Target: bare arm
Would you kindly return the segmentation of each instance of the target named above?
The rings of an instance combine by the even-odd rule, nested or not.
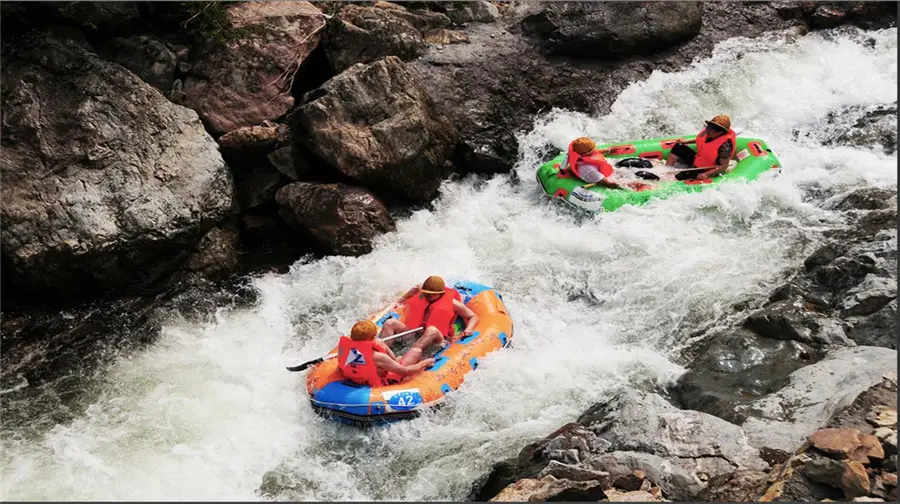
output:
[[[425,359],[415,364],[407,366],[401,364],[392,358],[384,354],[376,353],[373,356],[374,363],[377,367],[382,370],[394,373],[401,376],[407,376],[418,372],[434,364],[435,360],[432,358]]]
[[[697,178],[702,180],[704,179],[711,178],[723,172],[727,169],[728,163],[728,158],[718,162],[718,164],[710,170],[706,171],[700,173]]]
[[[390,355],[391,358],[396,360],[396,356],[392,351],[381,339],[377,339],[376,344],[389,355]]]
[[[458,300],[454,300],[453,303],[455,312],[466,320],[467,324],[463,332],[464,335],[468,336],[473,334],[474,328],[477,324],[479,319],[475,313]]]

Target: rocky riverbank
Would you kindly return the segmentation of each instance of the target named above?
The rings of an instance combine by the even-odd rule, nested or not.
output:
[[[215,278],[291,263],[305,254],[367,254],[374,236],[394,229],[393,217],[403,209],[428,203],[439,194],[440,183],[454,172],[507,172],[518,156],[515,135],[529,129],[536,114],[554,107],[603,114],[622,89],[656,69],[680,69],[725,38],[792,29],[794,34],[849,23],[875,28],[893,22],[897,14],[883,4],[787,2],[733,3],[559,3],[423,2],[404,5],[389,2],[143,3],[4,3],[3,162],[3,286],[7,305],[117,298],[140,289],[159,290],[192,274]],[[831,142],[860,142],[837,134]]]
[[[222,303],[243,302],[242,276],[265,268],[285,268],[301,258],[369,253],[374,237],[394,230],[399,214],[429,204],[440,192],[441,183],[453,174],[508,172],[518,157],[516,135],[531,128],[535,116],[556,107],[593,114],[604,114],[622,89],[658,69],[679,70],[726,38],[778,31],[789,37],[846,24],[875,29],[896,23],[895,4],[855,2],[515,3],[397,2],[122,2],[2,3],[2,209],[3,322],[2,387],[9,401],[62,381],[58,422],[79,414],[71,399],[81,393],[80,383],[107,356],[154,340],[156,313],[169,308],[205,316]],[[737,469],[777,474],[815,428],[881,378],[896,346],[896,199],[893,194],[865,191],[836,197],[833,204],[847,216],[847,229],[838,229],[791,280],[736,327],[713,331],[684,361],[691,370],[670,390],[622,395],[586,413],[581,424],[545,441],[554,447],[497,469],[475,494],[488,499],[519,479],[538,496],[612,497],[612,487],[672,499],[692,498]],[[896,153],[896,103],[871,110],[836,110],[835,115],[854,114],[862,128],[875,123],[880,133],[866,138],[834,126],[827,145],[875,145]],[[622,411],[653,413],[660,421],[633,433]],[[695,436],[696,425],[728,430],[735,445]],[[672,447],[639,440],[672,426]],[[801,392],[811,402],[784,412]]]
[[[472,501],[578,500],[701,501],[896,500],[897,316],[897,191],[862,189],[832,200],[832,206],[846,214],[847,226],[828,233],[829,242],[810,255],[795,274],[737,326],[716,328],[701,336],[702,343],[682,357],[689,369],[668,390],[626,391],[592,407],[571,424],[524,448],[516,458],[498,463],[488,475],[473,484]]]

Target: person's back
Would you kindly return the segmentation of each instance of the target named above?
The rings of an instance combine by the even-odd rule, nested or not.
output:
[[[434,359],[426,359],[412,365],[404,365],[399,363],[391,350],[385,346],[382,342],[375,340],[378,330],[377,326],[370,320],[359,321],[352,327],[350,337],[342,336],[339,343],[338,358],[339,368],[345,378],[356,383],[374,386],[383,386],[400,380],[404,377],[419,372],[434,363]]]

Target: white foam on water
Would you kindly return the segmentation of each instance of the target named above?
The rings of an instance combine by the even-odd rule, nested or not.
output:
[[[170,319],[153,347],[129,358],[123,356],[104,379],[102,395],[80,419],[55,428],[38,440],[3,440],[2,497],[7,500],[245,500],[267,498],[302,500],[457,500],[465,497],[472,481],[498,461],[575,418],[590,405],[620,387],[664,384],[684,371],[673,359],[694,330],[730,320],[736,301],[764,298],[789,268],[796,267],[815,244],[816,230],[841,222],[839,217],[804,195],[807,188],[842,191],[855,186],[896,185],[896,158],[865,148],[823,147],[808,139],[793,140],[794,128],[812,128],[835,108],[897,100],[896,29],[864,34],[846,29],[833,36],[813,34],[790,43],[776,35],[758,40],[733,39],[720,45],[713,56],[680,73],[656,73],[623,91],[610,113],[599,118],[559,110],[537,119],[534,130],[522,136],[518,183],[503,175],[481,183],[470,178],[446,183],[433,211],[423,210],[398,223],[396,232],[379,237],[374,252],[361,257],[333,257],[295,264],[289,273],[256,279],[261,301],[256,307],[223,312],[209,325]],[[514,346],[484,358],[443,409],[411,421],[367,431],[323,421],[312,412],[304,393],[303,373],[288,373],[283,367],[326,354],[356,319],[376,311],[430,274],[476,281],[498,287],[515,321]],[[598,216],[583,215],[542,195],[533,177],[538,165],[577,136],[587,134],[605,142],[696,132],[710,116],[730,113],[735,129],[765,139],[783,162],[784,175],[675,197]]]

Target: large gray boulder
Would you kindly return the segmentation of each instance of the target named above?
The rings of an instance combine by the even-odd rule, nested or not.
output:
[[[381,188],[413,200],[429,200],[435,196],[441,182],[450,170],[447,162],[457,142],[455,127],[436,107],[417,79],[408,71],[404,63],[396,56],[389,56],[367,65],[358,64],[328,81],[321,87],[307,94],[305,101],[293,115],[294,137],[304,143],[313,153],[346,176],[368,186]]]
[[[148,284],[179,265],[207,230],[228,213],[232,203],[233,181],[214,140],[207,134],[195,112],[167,101],[158,91],[121,66],[100,59],[76,43],[38,36],[33,42],[10,49],[11,56],[3,59],[2,131],[2,228],[1,237],[5,272],[15,287],[45,294],[86,294],[93,291]]]

